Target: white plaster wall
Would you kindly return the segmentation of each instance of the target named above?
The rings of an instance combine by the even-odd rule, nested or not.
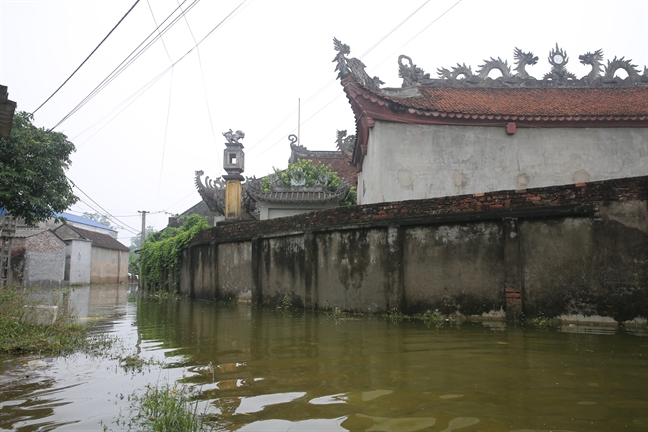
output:
[[[324,209],[337,207],[338,203],[334,202],[309,204],[289,203],[268,203],[262,202],[260,205],[260,219],[263,220],[296,215]]]
[[[68,273],[68,279],[71,284],[89,284],[91,280],[91,242],[82,240],[71,240],[66,247],[66,267],[69,265],[65,272]]]
[[[359,178],[358,195],[360,204],[417,199],[503,190],[521,189],[648,175],[648,128],[518,128],[514,135],[507,135],[503,127],[449,126],[419,126],[377,121],[370,133],[368,149]]]

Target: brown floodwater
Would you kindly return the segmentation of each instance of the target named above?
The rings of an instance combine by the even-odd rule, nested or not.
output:
[[[207,415],[214,430],[241,431],[648,431],[648,338],[646,332],[570,325],[542,330],[493,322],[436,328],[418,320],[393,321],[378,316],[336,317],[327,314],[185,300],[159,300],[143,298],[123,287],[90,287],[73,289],[60,299],[73,306],[80,317],[97,322],[94,331],[118,337],[118,343],[101,355],[78,354],[65,357],[13,357],[0,359],[0,429],[24,431],[62,430],[67,431],[128,430],[129,396],[142,394],[147,384],[191,387],[199,397],[199,411]],[[128,368],[120,359],[136,356],[147,361],[142,367]]]

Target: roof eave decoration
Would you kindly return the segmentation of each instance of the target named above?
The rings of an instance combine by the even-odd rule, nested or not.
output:
[[[211,211],[224,215],[225,213],[225,201],[226,181],[221,178],[211,179],[206,176],[204,184],[201,179],[205,171],[199,170],[195,172],[195,185],[198,192],[205,203]],[[258,209],[254,208],[253,203],[246,192],[247,187],[247,183],[242,184],[241,205],[242,210],[252,216],[253,218],[258,219]]]

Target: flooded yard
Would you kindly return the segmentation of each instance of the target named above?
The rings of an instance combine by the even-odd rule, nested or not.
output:
[[[648,338],[646,332],[570,325],[545,329],[494,322],[436,326],[417,320],[392,320],[377,316],[340,315],[185,300],[161,300],[142,297],[125,287],[92,287],[72,289],[62,295],[83,319],[95,321],[94,333],[107,333],[116,339],[111,349],[95,355],[77,354],[65,357],[6,357],[0,359],[0,429],[24,431],[128,430],[133,398],[149,385],[191,389],[199,400],[198,411],[206,415],[213,430],[232,431],[562,431],[648,431]]]

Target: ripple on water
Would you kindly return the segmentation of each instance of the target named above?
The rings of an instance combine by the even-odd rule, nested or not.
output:
[[[309,403],[315,405],[324,405],[339,404],[343,404],[347,403],[348,397],[346,393],[341,393],[337,394],[329,395],[316,398],[310,400]]]
[[[371,419],[375,423],[370,428],[364,429],[368,432],[371,431],[394,432],[414,432],[432,427],[436,422],[436,418],[426,417],[398,418],[388,418],[369,416],[361,414],[356,414],[357,417]]]
[[[464,397],[464,395],[460,394],[445,394],[447,395],[442,395],[438,397],[441,399],[454,399]]]
[[[291,402],[305,396],[307,392],[290,392],[288,393],[281,393],[247,397],[241,398],[239,407],[236,409],[235,414],[247,414],[262,411],[267,406]]]

